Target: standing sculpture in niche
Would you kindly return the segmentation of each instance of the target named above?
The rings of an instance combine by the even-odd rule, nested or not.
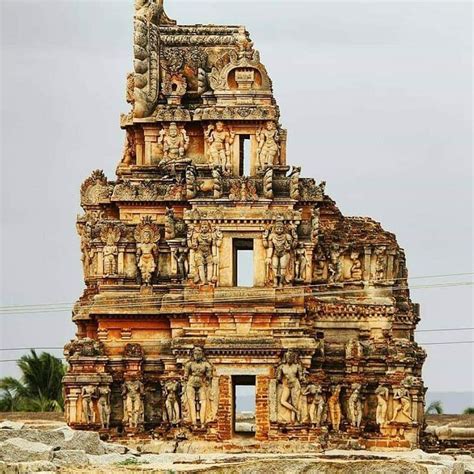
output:
[[[386,263],[386,256],[385,252],[386,248],[382,246],[375,249],[375,257],[376,255],[375,264],[375,280],[378,281],[382,281],[385,279]]]
[[[194,282],[197,284],[208,284],[209,282],[216,283],[218,280],[218,266],[219,262],[218,253],[218,249],[222,241],[222,235],[220,231],[217,227],[213,231],[209,222],[203,220],[198,229],[191,230],[188,236],[188,244],[189,248],[194,250],[194,257],[195,271]]]
[[[341,386],[339,385],[334,386],[336,387],[332,387],[331,394],[328,400],[328,409],[332,428],[335,432],[340,430],[340,425],[342,416],[342,412],[341,408],[340,399]]]
[[[165,221],[164,230],[165,240],[170,240],[175,238],[176,234],[176,221],[174,213],[174,209],[167,207],[165,213]]]
[[[392,417],[391,422],[396,422],[400,414],[407,418],[409,422],[412,421],[411,410],[411,399],[410,394],[407,388],[402,385],[394,388],[393,399],[393,413]],[[402,421],[407,421],[406,419]]]
[[[300,242],[297,246],[295,252],[295,282],[301,282],[305,281],[306,277],[307,268],[308,262],[306,255],[306,251],[304,247],[304,244]]]
[[[320,209],[318,208],[313,208],[311,212],[311,240],[314,244],[318,242],[319,233],[320,229]]]
[[[349,397],[348,402],[348,417],[350,422],[352,426],[356,428],[360,428],[361,423],[362,419],[362,406],[360,390],[361,390],[361,385],[356,383],[352,385],[352,391]]]
[[[361,280],[362,278],[362,267],[358,252],[353,251],[350,256],[351,262],[351,279],[357,281]]]
[[[191,165],[189,165],[186,169],[185,175],[186,181],[186,197],[187,199],[191,199],[195,198],[197,193],[196,176],[197,172],[195,167]]]
[[[322,420],[325,407],[325,402],[323,394],[321,385],[315,384],[310,384],[303,390],[303,395],[310,396],[312,397],[312,399],[308,409],[308,412],[311,424],[317,427],[320,427],[323,420]]]
[[[280,165],[280,150],[279,141],[280,143],[279,133],[274,122],[269,121],[257,131],[256,135],[258,146],[257,153],[259,168],[263,171],[267,166]]]
[[[96,398],[96,387],[92,385],[86,385],[82,387],[81,392],[82,405],[83,419],[86,424],[95,423],[95,413],[93,403],[93,398]]]
[[[210,124],[205,132],[205,138],[208,144],[208,151],[211,164],[220,167],[224,173],[229,173],[231,170],[231,158],[232,146],[235,137],[235,133],[227,129],[222,122],[218,121],[215,125]]]
[[[208,413],[210,406],[210,388],[212,380],[212,374],[213,370],[212,366],[205,358],[203,349],[200,347],[195,347],[192,352],[192,358],[184,365],[184,375],[185,389],[184,391],[189,418],[193,426],[204,425],[209,419]]]
[[[171,122],[168,128],[163,128],[160,132],[158,142],[163,148],[163,162],[167,163],[185,161],[185,155],[189,145],[189,139],[184,128],[179,129],[175,122]]]
[[[110,426],[110,413],[111,415],[110,401],[111,389],[107,386],[100,386],[97,391],[98,395],[98,402],[97,402],[100,420],[102,430],[103,429],[108,429]]]
[[[293,228],[290,233],[285,229],[285,225],[282,218],[277,218],[275,224],[264,232],[263,237],[263,244],[266,249],[266,257],[265,261],[266,269],[266,280],[270,282],[270,274],[273,273],[273,282],[274,286],[282,286],[291,282],[291,278],[288,274],[288,269],[292,251],[295,247],[297,243],[297,235]]]
[[[167,421],[173,425],[177,425],[180,421],[180,408],[179,399],[180,385],[178,381],[173,380],[169,380],[164,383],[165,406]]]
[[[123,156],[120,165],[126,166],[130,166],[130,165],[135,163],[136,159],[135,144],[135,140],[133,132],[127,129]]]
[[[101,239],[104,244],[103,251],[103,266],[104,276],[116,275],[117,271],[117,263],[118,249],[117,244],[120,239],[121,233],[119,228],[111,225],[102,228],[101,233]]]
[[[375,393],[377,398],[376,419],[376,423],[381,427],[385,426],[388,419],[387,414],[388,408],[389,388],[381,385],[377,387]]]
[[[304,375],[303,367],[298,359],[298,354],[292,350],[288,350],[283,357],[280,365],[278,366],[276,374],[277,382],[281,385],[281,389],[279,401],[282,406],[290,411],[290,422],[294,423],[297,421],[301,421],[301,412],[300,399],[302,394],[301,381]]]
[[[175,259],[177,266],[177,274],[178,278],[182,279],[186,279],[188,275],[189,269],[189,264],[188,259],[189,249],[185,245],[185,240],[182,245],[171,250],[174,259]]]
[[[131,380],[124,383],[122,387],[122,395],[124,402],[124,414],[123,421],[129,428],[134,429],[138,428],[143,421],[144,415],[143,399],[145,392],[143,383],[139,380]]]
[[[150,219],[145,219],[137,226],[135,230],[136,249],[137,265],[140,271],[142,282],[146,285],[151,285],[153,275],[157,267],[158,247],[157,243],[161,237],[157,225],[152,223]]]
[[[343,274],[343,270],[341,258],[342,251],[337,245],[333,245],[330,251],[330,258],[328,264],[328,283],[332,284],[340,282]]]

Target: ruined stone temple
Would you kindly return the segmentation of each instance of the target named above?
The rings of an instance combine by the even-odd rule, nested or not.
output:
[[[85,212],[76,219],[81,244],[85,289],[72,311],[78,334],[64,349],[70,367],[64,379],[66,414],[69,425],[78,429],[101,430],[111,435],[224,441],[240,435],[236,420],[236,398],[241,386],[247,388],[255,405],[254,435],[256,442],[287,440],[319,442],[322,446],[417,447],[423,423],[424,393],[421,370],[426,353],[414,342],[414,330],[419,320],[418,306],[410,301],[404,252],[392,234],[368,217],[345,217],[325,190],[325,183],[301,177],[299,166],[291,166],[287,151],[287,132],[280,124],[280,111],[273,95],[272,81],[244,26],[179,25],[165,14],[161,1],[135,0],[132,72],[127,75],[126,98],[131,110],[120,118],[126,141],[112,181],[97,169],[81,184],[81,206]]]

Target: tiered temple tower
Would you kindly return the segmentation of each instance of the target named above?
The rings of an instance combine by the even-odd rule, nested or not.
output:
[[[350,446],[417,447],[423,421],[424,389],[420,374],[426,353],[413,341],[419,310],[409,297],[404,253],[393,235],[369,218],[344,217],[325,191],[325,183],[300,177],[300,168],[287,166],[286,131],[279,124],[279,110],[272,93],[272,83],[244,26],[176,25],[153,0],[136,0],[134,20],[134,71],[127,76],[127,98],[132,110],[120,119],[126,134],[124,151],[114,182],[97,170],[81,185],[81,204],[85,213],[77,219],[86,287],[73,312],[78,337],[64,347],[70,368],[64,379],[67,422],[77,429],[102,429],[114,435],[184,436],[210,440],[226,440],[235,436],[235,388],[239,385],[255,385],[255,440],[302,440],[319,442],[324,446]],[[253,269],[241,268],[241,251],[252,253]],[[242,273],[253,274],[253,286],[238,287]]]

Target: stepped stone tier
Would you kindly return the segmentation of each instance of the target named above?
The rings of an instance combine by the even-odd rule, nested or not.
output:
[[[281,127],[279,108],[273,96],[271,80],[244,26],[178,25],[164,13],[162,2],[136,0],[134,19],[134,70],[127,77],[127,98],[132,110],[120,118],[126,135],[124,151],[113,181],[97,170],[81,185],[82,214],[77,220],[86,289],[72,310],[78,337],[64,347],[69,366],[64,382],[67,422],[76,429],[101,430],[115,436],[129,435],[217,441],[235,437],[235,386],[255,386],[255,440],[312,440],[324,446],[417,447],[423,422],[425,388],[420,376],[425,353],[414,340],[414,330],[419,320],[418,306],[410,301],[404,252],[398,245],[395,237],[370,218],[344,217],[325,190],[325,183],[300,176],[300,167],[287,165],[287,131]],[[239,251],[253,251],[253,287],[239,287]]]

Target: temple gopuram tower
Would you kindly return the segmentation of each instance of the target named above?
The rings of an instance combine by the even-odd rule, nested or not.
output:
[[[97,169],[81,186],[82,215],[77,220],[86,288],[72,311],[78,337],[64,347],[69,366],[64,382],[67,424],[77,429],[101,430],[113,436],[183,437],[222,442],[236,436],[236,386],[255,386],[255,441],[286,440],[319,442],[323,447],[417,447],[423,422],[425,392],[420,372],[426,355],[413,339],[419,316],[418,306],[410,301],[404,253],[394,236],[370,218],[344,217],[325,191],[325,183],[301,177],[299,166],[289,166],[286,152],[287,132],[281,127],[279,108],[273,96],[271,80],[244,26],[178,25],[164,13],[162,2],[135,0],[133,72],[127,75],[127,100],[132,110],[120,119],[126,136],[124,150],[113,181]],[[251,265],[242,269],[242,251],[251,256]],[[253,275],[253,283],[239,287],[243,276]]]

